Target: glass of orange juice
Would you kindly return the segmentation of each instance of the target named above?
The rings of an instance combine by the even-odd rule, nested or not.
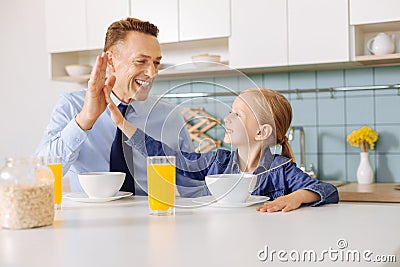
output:
[[[175,210],[174,206],[175,202],[175,187],[176,175],[175,156],[153,156],[147,158],[148,196],[148,201],[150,210],[150,214],[155,215],[175,215]]]
[[[45,164],[52,170],[54,177],[54,200],[55,208],[59,210],[60,208],[61,210],[62,198],[62,157],[60,156],[48,156],[44,157],[44,159]]]

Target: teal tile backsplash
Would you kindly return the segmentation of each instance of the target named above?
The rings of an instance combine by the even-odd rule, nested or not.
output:
[[[300,99],[294,98],[296,99],[290,99],[291,101],[293,115],[292,124],[295,125],[311,126],[316,125],[317,119],[317,99],[315,98],[306,98]]]
[[[375,84],[395,84],[399,82],[399,77],[400,71],[399,67],[380,67],[382,68],[377,68],[373,69],[375,73],[374,74],[374,78]]]
[[[370,124],[374,121],[375,113],[374,102],[374,98],[372,94],[368,96],[362,96],[356,97],[352,96],[350,97],[346,97],[346,124],[353,124],[357,125],[362,124]],[[367,94],[372,92],[366,92]]]
[[[320,98],[318,94],[318,104],[317,111],[318,125],[322,126],[323,125],[345,125],[345,98],[336,96],[337,97],[331,98],[324,97]],[[333,113],[333,109],[335,112]]]
[[[292,105],[294,115],[291,125],[304,126],[306,141],[306,162],[307,166],[312,162],[320,179],[356,181],[356,172],[360,159],[359,155],[360,149],[350,146],[346,141],[347,135],[353,130],[366,124],[379,132],[380,136],[375,150],[369,152],[369,158],[375,173],[376,182],[400,182],[400,100],[399,89],[379,90],[336,92],[332,94],[324,92],[319,93],[283,94],[288,98]],[[234,91],[239,91],[256,85],[277,90],[325,88],[335,87],[387,85],[400,84],[400,67],[389,67],[293,72],[281,72],[244,76],[214,77],[179,80],[161,81],[156,81],[152,90],[152,94],[161,95],[172,88],[172,93],[200,92],[226,92],[228,88]],[[196,107],[200,106],[205,107],[206,111],[222,120],[226,116],[235,97],[231,96],[193,99],[183,99],[165,98],[173,104]],[[300,154],[299,133],[295,132],[295,138],[291,143],[298,163],[300,160]],[[217,139],[223,139],[224,133],[224,126],[218,126],[207,133]]]
[[[289,85],[289,73],[267,73],[269,74],[264,74],[263,83],[263,85],[261,86],[277,90],[286,90],[290,88]]]
[[[344,128],[340,126],[319,126],[318,129],[318,151],[322,151],[326,154],[338,154],[342,155],[346,153],[346,134]]]
[[[316,74],[316,86],[319,88],[340,87],[344,86],[344,70],[327,70],[329,71],[323,70],[325,71],[317,71]]]
[[[400,117],[399,113],[400,109],[399,104],[399,99],[398,99],[400,96],[394,97],[396,96],[395,92],[390,95],[379,95],[375,97],[375,102],[376,108],[375,106],[376,114],[376,119],[380,124],[387,123],[389,124],[394,123],[399,123],[400,125]]]
[[[372,68],[363,68],[361,69],[349,69],[344,71],[344,74],[345,86],[366,86],[374,84],[374,69]],[[352,92],[354,93],[363,94],[363,92]]]
[[[316,73],[314,72],[295,72],[293,73],[289,73],[289,88],[292,89],[301,89],[316,88]],[[305,94],[304,97],[309,97],[313,95],[314,94]]]

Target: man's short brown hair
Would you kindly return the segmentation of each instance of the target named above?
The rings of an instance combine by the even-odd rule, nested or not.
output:
[[[109,50],[113,46],[118,43],[124,40],[128,32],[133,31],[141,32],[147,34],[157,37],[159,31],[157,27],[153,24],[147,21],[143,21],[136,18],[132,18],[128,17],[128,18],[114,22],[109,26],[106,34],[105,43],[103,51],[105,52]]]

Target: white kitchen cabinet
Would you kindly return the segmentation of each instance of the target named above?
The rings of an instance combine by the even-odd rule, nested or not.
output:
[[[213,38],[226,37],[230,36],[230,0],[201,0],[203,1],[195,0],[179,0],[179,26],[180,40],[182,41]]]
[[[81,0],[46,0],[46,16],[47,46],[47,50],[50,52],[64,52],[69,51],[84,50],[87,46],[86,23],[86,2]]]
[[[400,32],[400,0],[350,0],[350,30],[351,56],[352,60],[356,61],[364,65],[391,64],[398,64],[400,61],[400,44],[399,40]],[[394,40],[396,48],[395,53],[383,55],[374,55],[368,50],[367,45],[370,39],[371,39],[381,32],[396,36],[395,40]]]
[[[230,66],[236,68],[249,68],[266,67],[287,65],[288,61],[287,52],[287,7],[286,1],[278,0],[251,0],[247,1],[237,0],[231,0],[231,29],[232,31],[229,40],[229,58]]]
[[[80,63],[93,65],[96,55],[100,54],[104,46],[105,36],[108,27],[112,22],[129,17],[129,0],[61,0],[46,0],[47,47],[50,55],[50,75],[52,79],[57,80],[79,82],[85,82],[89,76],[79,77],[67,77],[64,67],[68,64],[76,64]]]
[[[181,0],[155,0],[151,1],[143,0],[131,0],[131,16],[150,21],[156,25],[160,30],[158,39],[161,44],[161,48],[163,56],[162,62],[166,66],[170,66],[181,65],[175,69],[170,68],[168,74],[164,71],[160,72],[160,75],[172,76],[171,73],[196,72],[204,72],[198,66],[194,67],[191,63],[191,57],[195,55],[207,53],[220,55],[223,62],[227,62],[228,48],[228,37],[230,33],[230,0],[223,0],[213,1],[207,0],[203,1]]]
[[[313,64],[349,61],[349,31],[348,8],[348,0],[288,0],[288,61],[289,65]]]
[[[179,42],[179,36],[178,32],[179,28],[178,23],[178,0],[153,0],[150,2],[147,0],[131,0],[131,16],[135,17],[140,19],[149,21],[157,26],[159,30],[159,34],[158,39],[160,43]]]
[[[400,20],[400,0],[350,0],[350,25],[363,24],[369,24],[373,23],[393,21]]]
[[[87,9],[86,13],[87,21],[87,49],[91,50],[94,49],[103,49],[104,45],[105,37],[108,26],[113,22],[119,20],[124,19],[129,16],[129,0],[87,0]]]
[[[105,34],[110,23],[116,20],[120,20],[129,16],[129,0],[88,0],[84,1],[80,0],[46,0],[46,7],[47,44],[50,53],[100,49],[103,47],[104,43]]]
[[[349,39],[348,10],[348,0],[289,0],[285,1],[279,0],[254,0],[245,3],[239,0],[232,0],[232,32],[229,43],[230,63],[232,67],[239,68],[273,67],[310,64],[316,64],[349,61]]]
[[[216,1],[210,0],[205,0],[201,1],[195,0],[155,0],[151,1],[141,0],[131,0],[131,16],[154,23],[160,29],[159,39],[160,43],[169,43],[173,42],[195,40],[225,37],[230,36],[230,0],[220,0]]]

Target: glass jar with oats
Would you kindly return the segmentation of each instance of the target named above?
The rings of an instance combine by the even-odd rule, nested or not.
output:
[[[54,218],[54,177],[51,170],[44,164],[42,158],[27,157],[21,158],[6,158],[5,165],[0,170],[0,223],[1,227],[11,229],[22,229],[39,227],[53,224]]]

